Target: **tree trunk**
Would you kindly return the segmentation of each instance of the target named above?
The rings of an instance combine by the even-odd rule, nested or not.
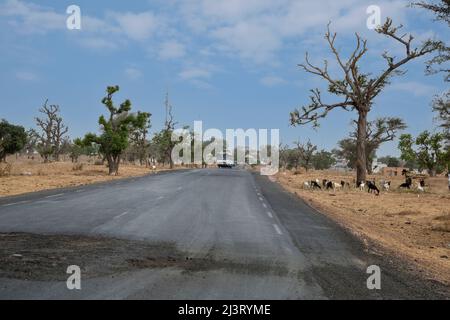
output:
[[[369,162],[367,155],[366,158],[366,164],[367,172],[369,175],[373,173],[372,167],[372,163],[370,163],[370,160]]]
[[[362,182],[366,182],[366,171],[367,167],[366,150],[366,138],[367,130],[366,132],[367,122],[367,112],[362,108],[359,112],[357,134],[357,155],[356,166],[357,176],[356,180],[358,185]]]
[[[117,175],[118,173],[118,165],[117,160],[115,157],[111,156],[107,156],[108,167],[109,171],[109,175]]]
[[[173,169],[174,167],[173,158],[172,160],[171,152],[169,152],[168,156],[170,169]]]

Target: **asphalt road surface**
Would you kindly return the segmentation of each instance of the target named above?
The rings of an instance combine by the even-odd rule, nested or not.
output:
[[[81,290],[67,290],[65,279],[68,275],[63,267],[44,277],[16,278],[8,276],[0,277],[0,298],[49,299],[334,299],[384,299],[449,298],[448,289],[437,283],[423,279],[405,270],[404,265],[395,259],[366,249],[362,243],[337,225],[265,177],[239,169],[205,169],[168,172],[143,177],[69,189],[42,192],[0,200],[0,234],[15,233],[96,237],[134,241],[126,247],[138,250],[140,244],[171,248],[167,253],[167,263],[157,263],[153,257],[146,257],[147,264],[141,262],[139,268],[122,268],[119,272],[82,276],[93,268],[89,264],[95,263],[107,266],[118,262],[120,241],[107,250],[99,251],[93,260],[82,266]],[[367,268],[372,264],[381,268],[381,290],[367,289]],[[81,251],[77,261],[87,256]],[[68,257],[67,265],[73,264]]]

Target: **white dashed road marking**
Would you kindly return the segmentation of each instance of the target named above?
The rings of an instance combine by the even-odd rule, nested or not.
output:
[[[274,227],[276,231],[279,235],[282,235],[282,233],[279,227],[277,226],[279,225],[273,224]]]
[[[60,193],[62,194],[59,194],[47,196],[44,198],[52,198],[59,197],[63,195],[64,195],[64,193]]]
[[[127,212],[125,212],[115,217],[114,219],[117,219],[129,213]]]
[[[272,213],[268,211],[267,214],[270,218],[274,218],[273,217]]]
[[[267,208],[267,205],[264,203],[262,204],[264,208]]]
[[[1,206],[4,207],[20,204],[23,204],[28,202],[30,201],[19,201],[21,202],[17,202],[3,205]]]

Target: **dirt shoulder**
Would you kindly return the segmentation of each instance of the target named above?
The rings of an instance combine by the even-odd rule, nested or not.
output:
[[[5,176],[0,176],[0,197],[16,195],[33,192],[61,188],[78,186],[132,177],[136,177],[154,173],[160,171],[169,170],[169,168],[163,167],[157,167],[156,169],[148,168],[144,166],[125,164],[120,165],[118,176],[109,176],[107,166],[83,162],[77,163],[73,163],[66,161],[49,163],[45,164],[35,160],[12,159],[8,159],[8,165],[11,165],[9,175]],[[0,164],[1,168],[5,168],[6,164]]]
[[[393,179],[391,192],[383,192],[379,197],[353,188],[334,191],[316,191],[304,189],[303,182],[318,179],[328,179],[338,182],[342,180],[352,183],[353,176],[331,172],[316,172],[296,175],[287,171],[278,174],[274,179],[287,190],[296,194],[317,210],[328,216],[360,238],[367,244],[373,243],[380,246],[389,253],[394,254],[413,263],[427,277],[441,282],[450,286],[450,195],[447,191],[445,178],[435,178],[426,180],[429,185],[425,194],[414,191],[406,192],[397,190],[397,186],[402,182],[400,178]],[[377,176],[376,181],[384,178]]]

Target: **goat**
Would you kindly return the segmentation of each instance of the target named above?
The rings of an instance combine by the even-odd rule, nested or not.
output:
[[[382,186],[385,191],[389,191],[391,185],[391,181],[383,181],[382,184]]]
[[[323,189],[324,188],[326,188],[328,180],[327,179],[323,179],[322,182]]]
[[[417,183],[417,188],[419,192],[425,192],[424,186],[424,182],[422,185],[423,180]]]
[[[317,178],[315,182],[313,179],[310,183],[312,189],[322,189],[318,182]]]
[[[359,185],[360,191],[364,191],[365,187],[365,183],[364,182],[360,182]]]
[[[407,178],[405,182],[405,183],[402,184],[398,187],[401,188],[411,189],[412,184],[412,180],[411,178]]]
[[[327,181],[326,186],[326,190],[333,189],[334,189],[333,182],[331,181]]]
[[[334,190],[339,189],[339,190],[342,189],[342,185],[338,183],[334,182],[333,183]]]
[[[310,189],[311,187],[310,183],[306,181],[303,183],[303,188],[306,189]]]
[[[367,181],[368,191],[368,193],[376,192],[376,195],[379,195],[380,193],[380,191],[376,185],[375,182],[369,181]]]

